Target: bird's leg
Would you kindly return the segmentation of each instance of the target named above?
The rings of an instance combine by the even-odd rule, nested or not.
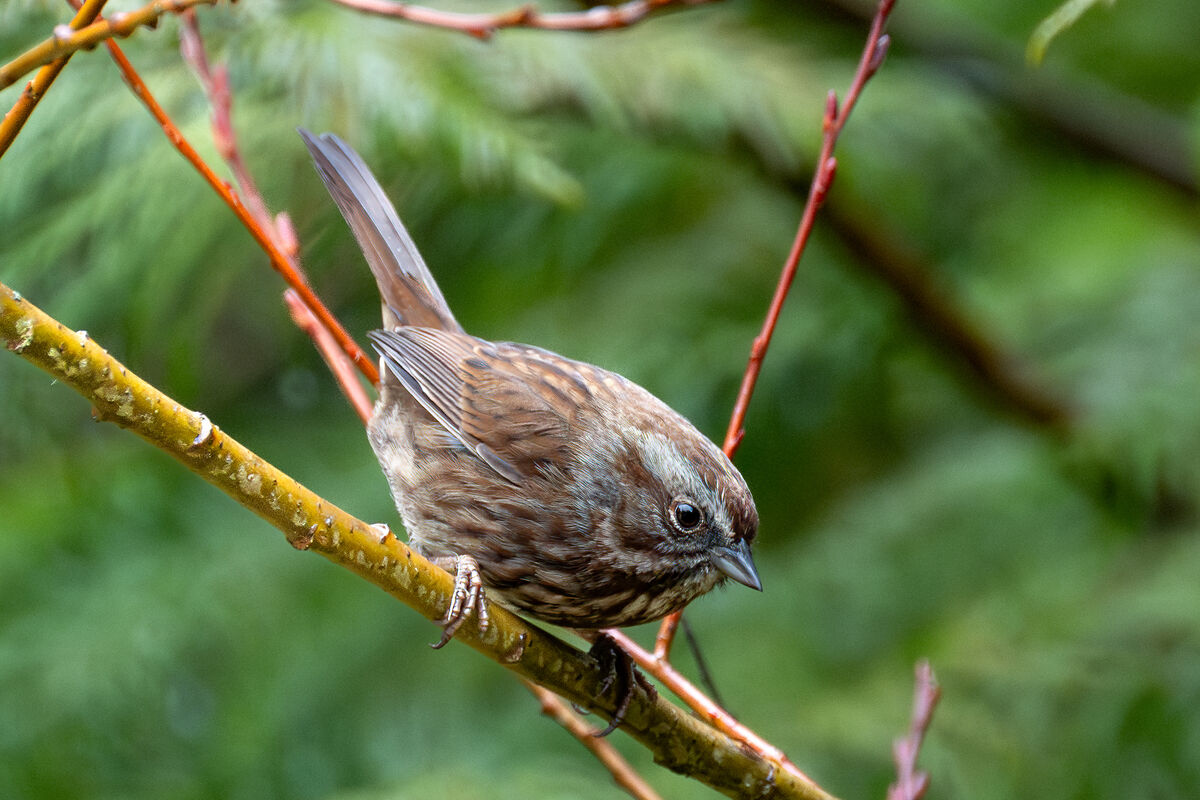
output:
[[[630,655],[623,649],[608,635],[601,633],[593,639],[589,653],[598,663],[604,675],[601,684],[599,694],[603,695],[619,681],[618,700],[611,720],[607,727],[594,736],[605,737],[613,731],[623,722],[639,686],[653,699],[657,697],[657,692],[653,685],[638,671]]]
[[[443,635],[439,641],[430,645],[435,649],[440,649],[450,640],[473,610],[477,612],[480,633],[485,632],[489,624],[487,605],[484,595],[484,588],[478,564],[474,558],[464,555],[433,558],[434,564],[454,574],[455,581],[450,603],[445,616],[439,623],[443,626]]]

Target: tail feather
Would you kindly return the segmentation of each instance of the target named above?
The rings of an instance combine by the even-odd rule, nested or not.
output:
[[[322,179],[350,227],[364,254],[378,285],[383,302],[384,328],[390,329],[398,325],[411,325],[453,331],[462,331],[415,245],[381,187],[361,157],[336,135],[328,133],[317,136],[300,127],[299,132],[310,152]]]

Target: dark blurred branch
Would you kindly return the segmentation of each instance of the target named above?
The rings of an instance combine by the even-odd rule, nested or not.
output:
[[[884,222],[877,214],[866,220],[835,199],[828,204],[826,218],[829,227],[856,258],[856,265],[886,284],[901,301],[914,325],[957,364],[988,397],[1025,420],[1040,427],[1061,428],[1069,423],[1072,415],[1068,406],[1028,378],[1014,359],[989,338],[931,279],[929,265],[908,245],[887,229]]]
[[[924,737],[932,720],[933,713],[940,699],[941,691],[928,661],[922,660],[916,665],[913,707],[908,734],[893,743],[893,755],[897,770],[897,782],[888,787],[887,800],[920,800],[927,790],[930,782],[929,774],[916,768],[916,763]]]
[[[670,8],[706,4],[716,0],[633,0],[617,5],[599,5],[580,12],[542,13],[529,3],[501,13],[467,13],[444,11],[394,0],[332,0],[330,1],[364,13],[405,20],[410,22],[462,32],[480,39],[488,39],[498,30],[509,28],[525,28],[564,31],[599,31],[629,27],[650,15]]]
[[[965,80],[979,91],[1020,113],[1079,149],[1143,172],[1194,199],[1200,196],[1200,179],[1186,121],[1084,74],[1066,74],[1050,67],[1031,68],[1025,60],[1023,50],[986,31],[964,15],[932,14],[914,3],[892,21],[892,29],[904,42],[906,49],[921,55],[943,70]],[[816,4],[857,23],[873,14],[870,0],[816,0]]]
[[[6,64],[0,66],[0,89],[8,87],[25,74],[41,66],[82,49],[89,49],[103,41],[127,37],[143,26],[154,27],[161,16],[170,13],[176,13],[198,5],[213,5],[219,0],[156,0],[138,10],[113,15],[110,19],[102,19],[76,31],[66,25],[56,27],[52,36]]]
[[[41,67],[34,79],[29,82],[16,102],[0,123],[0,158],[5,153],[32,113],[37,104],[49,89],[72,55],[68,53]],[[69,24],[69,29],[77,31],[93,22],[100,12],[107,0],[88,0],[77,12],[75,16]]]
[[[0,283],[0,343],[84,396],[93,406],[96,418],[128,429],[172,457],[283,532],[293,548],[314,551],[376,585],[433,621],[442,618],[453,594],[453,578],[390,535],[381,536],[377,530],[317,496],[225,434],[200,413],[186,409],[132,373],[85,334],[68,329]],[[658,763],[735,797],[831,800],[818,786],[778,766],[665,700],[636,686],[622,728],[649,749]],[[597,661],[493,603],[490,626],[482,633],[476,625],[464,625],[455,638],[520,676],[536,682],[576,704],[611,718],[622,692],[604,684],[605,675]]]

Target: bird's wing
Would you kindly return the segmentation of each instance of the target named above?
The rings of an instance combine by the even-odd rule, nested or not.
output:
[[[395,378],[445,429],[501,476],[519,485],[539,467],[551,467],[565,460],[575,421],[590,399],[589,385],[580,369],[593,369],[535,348],[507,343],[495,344],[464,334],[428,328],[406,326],[394,330],[370,332],[369,337]]]

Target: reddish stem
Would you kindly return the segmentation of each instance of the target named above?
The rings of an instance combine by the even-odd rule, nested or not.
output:
[[[406,20],[412,22],[461,32],[480,39],[489,39],[497,30],[516,27],[565,31],[594,31],[624,28],[635,24],[654,12],[672,6],[697,5],[715,0],[633,0],[617,5],[599,5],[580,12],[542,13],[531,5],[525,5],[499,13],[465,13],[444,11],[392,0],[331,0],[336,3],[364,13]]]
[[[916,666],[916,675],[913,708],[909,731],[906,736],[896,740],[893,745],[893,755],[897,768],[897,781],[888,787],[887,800],[920,800],[928,788],[930,780],[928,773],[916,769],[916,760],[936,707],[940,699],[941,691],[928,661],[922,660]]]
[[[21,130],[36,106],[65,66],[74,53],[69,53],[41,67],[35,77],[29,81],[13,106],[0,121],[0,157],[2,157]],[[70,30],[77,31],[93,22],[100,12],[107,0],[90,0],[76,8],[76,14],[69,24]]]

